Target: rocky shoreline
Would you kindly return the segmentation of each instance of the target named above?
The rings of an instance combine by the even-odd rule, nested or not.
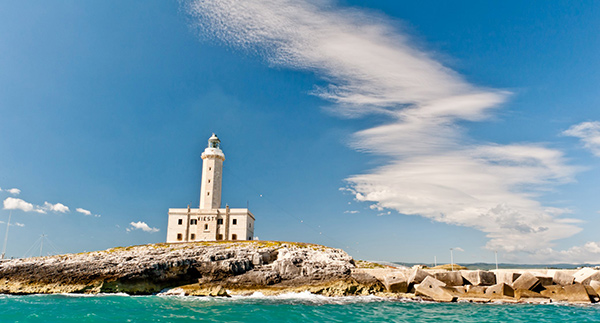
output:
[[[545,270],[453,271],[416,268],[395,268],[355,260],[342,250],[313,244],[270,241],[230,241],[226,242],[202,242],[170,244],[166,243],[116,248],[96,252],[0,261],[0,294],[101,293],[125,293],[133,295],[145,295],[159,293],[202,296],[250,295],[257,292],[267,295],[308,291],[315,294],[331,296],[372,295],[396,299],[429,300],[439,302],[463,301],[468,302],[546,303],[555,302],[589,304],[600,301],[600,271],[590,268],[575,270]]]

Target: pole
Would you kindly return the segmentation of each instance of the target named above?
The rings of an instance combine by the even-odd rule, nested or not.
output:
[[[497,251],[495,251],[495,258],[496,268],[497,272],[499,268],[498,265],[498,260]]]
[[[434,267],[437,267],[437,258],[438,257],[434,256]]]
[[[45,235],[43,233],[41,236],[40,252],[40,258],[42,255],[43,243]]]
[[[0,259],[4,259],[6,251],[8,236],[10,223],[12,212],[12,210],[10,210],[9,214],[9,218],[8,218],[6,231],[4,244],[2,253]]]
[[[453,255],[453,248],[450,248],[451,256],[451,271],[454,271],[454,268],[453,264],[454,266]]]

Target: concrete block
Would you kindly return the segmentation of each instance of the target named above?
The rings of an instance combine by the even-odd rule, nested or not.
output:
[[[489,287],[485,290],[485,294],[491,297],[497,296],[510,297],[514,297],[514,292],[513,288],[509,285],[504,283],[500,283]]]
[[[516,272],[511,271],[507,271],[501,270],[503,271],[495,271],[496,279],[496,283],[504,283],[510,285],[512,285],[515,280],[519,278],[521,274]]]
[[[591,303],[591,300],[587,291],[585,287],[581,284],[576,283],[576,284],[565,286],[563,287],[563,291],[566,299],[569,303],[573,303],[586,304]]]
[[[562,296],[563,290],[563,286],[559,285],[553,285],[549,286],[546,286],[544,290],[539,293],[543,296],[548,297],[555,301],[565,301]]]
[[[538,278],[537,278],[532,274],[528,272],[526,272],[523,274],[513,282],[512,286],[514,290],[521,289],[528,290],[532,290],[536,288],[540,283]]]
[[[575,281],[576,283],[580,283],[585,285],[589,285],[592,280],[600,280],[600,271],[587,267],[585,267],[576,272],[573,276],[575,277]]]
[[[453,271],[445,271],[447,272],[443,272],[435,273],[433,277],[443,282],[448,286],[462,286],[463,284],[463,277],[460,272],[456,271],[452,272]]]
[[[593,280],[590,282],[590,286],[599,294],[600,294],[600,281]]]
[[[598,292],[590,285],[584,285],[591,301],[593,302],[591,303],[596,303],[600,301],[600,296]]]
[[[572,285],[574,282],[574,276],[563,271],[558,270],[554,272],[553,279],[553,283],[557,285],[565,286],[568,285]]]
[[[532,291],[528,289],[514,289],[514,297],[519,300],[527,298],[544,299],[548,299],[550,298],[539,293]]]
[[[414,268],[411,272],[407,280],[409,284],[420,284],[426,277],[430,277],[431,275],[425,271],[419,268]]]
[[[448,286],[448,288],[450,288],[456,292],[454,293],[460,294],[464,294],[468,291],[467,290],[466,286]]]
[[[541,286],[549,286],[553,284],[553,277],[542,275],[535,275],[535,276],[539,281]]]
[[[493,272],[478,270],[475,271],[465,270],[460,271],[464,279],[466,284],[481,286],[490,286],[496,284],[496,277]]]
[[[546,289],[539,293],[543,296],[551,298],[553,301],[566,302],[580,304],[587,304],[591,303],[591,299],[585,286],[581,284],[577,283],[576,284],[564,286],[557,285],[547,286]]]
[[[466,291],[469,293],[485,293],[485,292],[488,287],[486,286],[479,286],[467,285],[466,287]]]
[[[406,278],[402,275],[390,274],[392,275],[386,275],[383,279],[383,283],[386,288],[387,292],[400,293],[407,293],[408,291],[408,283]]]
[[[453,295],[442,287],[446,287],[446,284],[428,275],[416,288],[416,294],[425,296],[439,302],[449,302],[453,301],[457,299],[457,297]]]

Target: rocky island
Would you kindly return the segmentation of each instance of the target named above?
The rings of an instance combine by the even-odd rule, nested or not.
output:
[[[306,291],[327,296],[373,295],[397,299],[409,299],[447,302],[458,301],[481,302],[530,302],[537,303],[560,302],[589,304],[600,301],[600,271],[590,268],[575,270],[546,270],[450,271],[442,269],[398,268],[355,260],[342,250],[313,244],[270,241],[228,241],[220,242],[166,243],[114,248],[102,251],[34,258],[8,260],[0,263],[0,294],[72,293],[125,293],[134,295],[160,293],[183,295],[212,296],[249,295],[258,291],[266,295]]]

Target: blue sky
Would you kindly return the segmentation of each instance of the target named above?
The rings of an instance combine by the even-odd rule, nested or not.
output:
[[[449,262],[449,248],[457,248],[453,258],[458,262],[493,262],[495,249],[501,262],[600,262],[600,210],[596,186],[600,179],[600,121],[599,4],[594,1],[567,2],[475,1],[248,1],[225,0],[216,2],[188,1],[58,1],[0,2],[0,194],[4,207],[0,212],[0,242],[12,208],[7,256],[23,257],[43,233],[61,253],[165,241],[168,208],[199,204],[201,154],[212,131],[219,135],[226,155],[222,202],[236,208],[248,205],[257,218],[256,235],[262,239],[312,242],[342,248],[358,259],[416,262]]]

